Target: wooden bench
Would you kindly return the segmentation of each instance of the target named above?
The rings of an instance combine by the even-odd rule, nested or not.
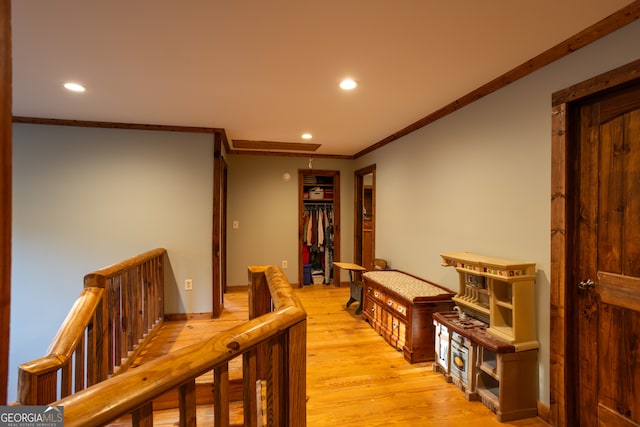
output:
[[[434,352],[435,330],[432,319],[433,312],[451,311],[454,305],[452,298],[455,293],[439,285],[396,270],[385,270],[383,271],[372,271],[363,273],[363,286],[364,308],[362,315],[379,334],[396,349],[403,351],[405,359],[411,363],[430,361],[434,360]]]

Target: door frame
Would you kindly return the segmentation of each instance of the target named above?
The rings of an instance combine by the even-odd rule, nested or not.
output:
[[[354,183],[355,187],[354,192],[354,263],[362,266],[363,216],[363,208],[364,176],[373,173],[373,191],[372,206],[374,215],[372,217],[372,239],[373,251],[375,255],[375,221],[376,217],[375,213],[376,175],[376,165],[375,164],[359,169],[354,172]]]
[[[220,275],[222,291],[221,299],[223,308],[224,306],[224,295],[227,291],[227,212],[227,194],[228,172],[228,165],[223,155],[220,159],[221,173],[220,181],[221,189],[221,210],[220,214],[221,216],[220,220],[221,224],[220,237],[221,238],[220,245],[221,248],[220,253]]]
[[[576,388],[576,372],[574,368],[579,355],[576,351],[573,339],[578,314],[575,309],[574,288],[571,283],[567,283],[573,276],[573,263],[572,242],[575,237],[573,180],[573,174],[576,157],[574,146],[576,142],[571,130],[576,118],[574,106],[576,102],[584,99],[640,79],[640,59],[631,63],[554,93],[552,97],[552,153],[551,176],[551,231],[550,294],[550,414],[552,426],[575,425],[575,411],[576,407],[575,394],[567,392]]]
[[[214,132],[213,183],[213,195],[212,200],[213,204],[212,227],[212,318],[219,318],[224,307],[224,293],[226,289],[226,206],[227,166],[222,154],[223,136],[220,132]]]

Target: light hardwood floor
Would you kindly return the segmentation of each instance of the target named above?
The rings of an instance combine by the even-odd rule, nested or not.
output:
[[[308,427],[435,426],[549,426],[538,417],[500,424],[492,412],[479,402],[469,402],[464,397],[464,393],[451,383],[447,383],[442,375],[433,371],[431,363],[408,364],[400,353],[388,345],[355,311],[357,303],[346,309],[345,304],[349,297],[349,288],[320,285],[312,285],[298,289],[296,292],[308,314],[307,381],[307,422]],[[195,320],[184,322],[169,322],[155,339],[155,346],[141,357],[141,361],[186,345],[216,331],[233,326],[247,318],[247,294],[244,288],[240,292],[235,291],[225,294],[225,309],[220,320]],[[171,411],[156,415],[154,425],[175,425]],[[211,425],[211,411],[205,407],[198,413],[199,425]]]
[[[464,393],[451,383],[447,383],[442,375],[433,371],[431,363],[409,364],[400,352],[393,349],[359,315],[355,315],[355,303],[349,310],[343,305],[348,299],[348,288],[316,285],[300,289],[297,293],[308,313],[307,386],[309,399],[307,409],[309,426],[462,426],[548,426],[537,418],[508,423],[499,423],[492,412],[479,402],[469,402],[464,397]]]

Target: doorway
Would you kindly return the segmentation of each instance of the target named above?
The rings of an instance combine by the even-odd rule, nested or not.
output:
[[[299,286],[314,284],[332,284],[339,287],[340,283],[338,269],[332,263],[340,259],[340,171],[333,170],[299,169],[298,174],[298,268]]]
[[[375,257],[375,228],[376,210],[375,206],[376,194],[376,167],[375,164],[355,171],[355,200],[354,213],[355,217],[354,260],[355,263],[362,266],[368,270],[372,270]]]
[[[640,60],[553,95],[551,258],[551,413],[553,425],[577,425],[589,427],[601,425],[636,426],[640,423],[640,403],[637,392],[640,388],[640,366],[635,362],[640,355],[640,349],[637,338],[640,334],[640,196],[637,185],[640,180],[640,78]]]

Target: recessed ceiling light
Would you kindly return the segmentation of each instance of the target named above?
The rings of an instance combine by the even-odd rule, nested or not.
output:
[[[83,92],[86,90],[85,87],[77,83],[67,82],[68,83],[64,83],[64,87],[67,89],[71,91],[78,92]]]
[[[357,85],[357,84],[354,80],[350,79],[345,79],[340,82],[340,88],[344,90],[350,90],[354,89]]]
[[[309,133],[305,133],[301,135],[302,138],[307,140],[312,139],[312,134]]]

